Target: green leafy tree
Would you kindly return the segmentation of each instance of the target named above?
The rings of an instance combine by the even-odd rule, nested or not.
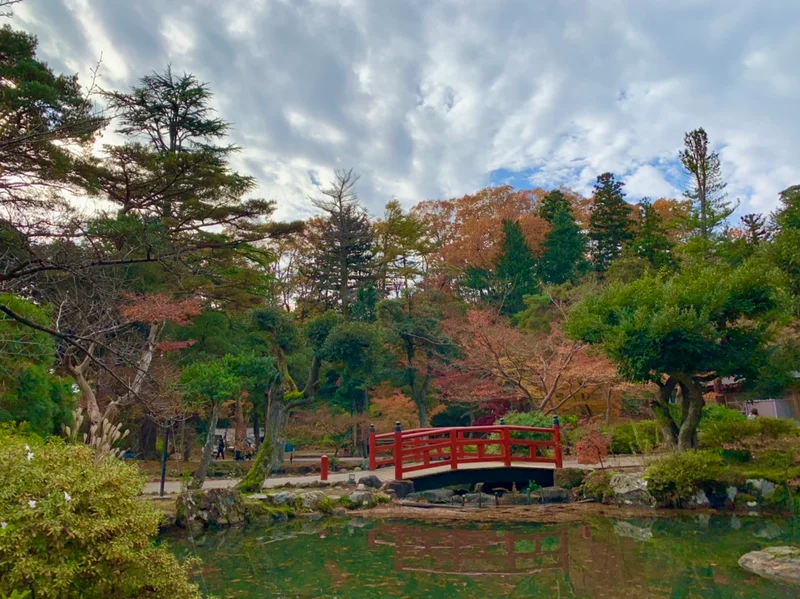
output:
[[[433,251],[433,247],[429,240],[429,233],[425,224],[417,215],[404,212],[399,201],[393,200],[386,204],[383,218],[376,221],[373,226],[374,232],[374,245],[376,256],[376,265],[375,280],[382,297],[401,294],[403,290],[408,290],[423,273],[423,259]]]
[[[667,268],[671,269],[676,267],[676,259],[674,255],[674,245],[669,238],[661,216],[654,208],[649,198],[645,198],[638,204],[639,218],[639,225],[630,244],[630,249],[634,255],[644,260],[655,269]]]
[[[695,253],[705,259],[711,256],[719,240],[726,221],[738,206],[726,201],[726,184],[722,177],[719,154],[709,150],[708,135],[702,127],[684,134],[684,148],[678,156],[689,178],[689,184],[683,195],[693,203],[688,225],[693,242],[685,248],[691,253]]]
[[[538,210],[540,216],[552,225],[555,223],[557,213],[562,210],[571,212],[571,206],[569,201],[561,190],[552,190],[544,196],[539,205]]]
[[[595,268],[598,272],[605,272],[613,261],[621,255],[624,244],[632,239],[631,206],[624,200],[623,183],[615,180],[614,175],[610,173],[605,173],[597,177],[597,181],[594,187],[594,201],[590,217],[589,230],[589,237],[592,243],[590,248]]]
[[[52,207],[58,203],[57,195],[49,192],[55,186],[71,186],[75,181],[75,171],[80,154],[73,148],[87,148],[105,121],[94,112],[92,103],[83,93],[76,76],[57,75],[43,62],[36,58],[37,38],[5,25],[0,30],[0,46],[3,55],[0,64],[0,115],[0,203],[9,208],[28,209],[32,207]]]
[[[200,599],[201,595],[196,585],[189,583],[189,570],[195,563],[180,564],[167,545],[154,543],[164,515],[140,497],[146,481],[137,467],[113,458],[98,459],[94,449],[84,444],[71,445],[53,437],[45,441],[33,435],[24,435],[0,427],[0,521],[0,595],[12,594],[14,590],[29,592],[38,599],[80,598],[85,599],[159,599],[165,597]]]
[[[300,329],[288,314],[277,308],[264,308],[253,312],[254,324],[264,337],[266,353],[275,360],[276,374],[269,383],[266,399],[265,435],[249,471],[237,487],[244,491],[260,490],[266,477],[273,471],[282,467],[288,419],[293,410],[309,403],[316,397],[320,381],[320,373],[325,353],[324,347],[330,334],[341,322],[341,316],[330,310],[309,321]],[[307,366],[305,385],[300,390],[289,369],[289,355],[305,347],[311,353],[311,360]]]
[[[5,314],[0,314],[0,422],[26,422],[32,430],[42,435],[58,433],[61,425],[69,422],[74,399],[71,380],[53,373],[56,357],[56,346],[52,337],[46,333],[21,324]],[[27,320],[42,327],[48,327],[50,319],[49,314],[41,308],[25,300],[12,296],[0,296],[0,301]]]
[[[542,281],[551,284],[561,284],[579,279],[586,271],[588,265],[585,257],[587,247],[586,240],[578,224],[575,220],[569,208],[558,205],[552,215],[551,227],[543,244],[543,254],[537,263],[537,271]]]
[[[767,247],[766,252],[772,260],[787,275],[792,294],[796,298],[800,297],[800,184],[785,189],[780,195],[781,206],[772,217],[776,231],[774,242]]]
[[[187,402],[196,406],[210,409],[210,416],[208,422],[208,428],[200,463],[192,478],[191,487],[199,489],[204,483],[208,467],[211,461],[214,449],[215,433],[219,417],[221,402],[237,397],[242,383],[235,371],[230,368],[230,364],[223,359],[207,362],[196,362],[184,368],[181,374],[181,382],[184,396]]]
[[[351,316],[354,321],[367,322],[374,322],[376,319],[376,309],[378,297],[377,289],[371,284],[366,287],[360,288],[357,293],[355,302],[352,307]]]
[[[441,326],[442,315],[435,303],[429,300],[422,294],[414,294],[402,299],[386,300],[378,306],[380,321],[387,330],[389,344],[393,351],[401,370],[401,385],[417,406],[421,427],[428,427],[428,410],[434,373],[436,364],[456,354],[456,345],[447,337]]]
[[[757,380],[761,368],[779,346],[776,339],[788,316],[786,294],[781,286],[783,278],[777,270],[764,267],[763,263],[751,261],[736,269],[725,266],[697,266],[671,277],[660,274],[647,274],[638,280],[627,284],[613,284],[604,290],[581,301],[570,313],[565,329],[572,337],[596,345],[617,367],[620,376],[632,382],[654,382],[661,391],[654,406],[666,437],[683,450],[696,446],[696,432],[704,402],[701,383],[717,377],[736,376],[746,378],[751,384]],[[670,415],[669,404],[677,387],[680,391],[681,411],[678,425]]]
[[[503,223],[503,237],[499,254],[495,267],[495,277],[499,285],[497,292],[500,296],[500,308],[502,314],[509,315],[515,314],[526,308],[523,299],[526,295],[532,295],[538,293],[538,282],[536,278],[536,259],[526,241],[519,223],[505,219]]]

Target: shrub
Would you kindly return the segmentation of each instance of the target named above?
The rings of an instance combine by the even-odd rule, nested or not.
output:
[[[705,483],[716,482],[719,478],[724,465],[722,457],[716,452],[691,450],[665,457],[652,464],[645,472],[644,477],[648,484],[648,490],[656,497],[662,499],[670,497],[675,499],[679,503],[690,498],[698,487]]]
[[[761,417],[749,420],[745,419],[739,420],[722,420],[710,423],[699,430],[699,440],[704,447],[713,448],[721,448],[725,446],[746,441],[755,442],[760,442],[798,436],[798,426],[794,421],[785,419],[777,419]]]
[[[614,427],[611,432],[611,438],[610,449],[613,454],[624,454],[647,453],[656,448],[660,443],[660,433],[657,422],[651,420],[647,420],[637,422],[618,425]]]
[[[611,479],[616,472],[607,470],[596,470],[587,476],[583,484],[582,490],[584,495],[595,499],[602,502],[609,500],[614,494],[610,484]]]
[[[162,516],[158,511],[138,498],[145,481],[136,468],[112,457],[95,463],[95,450],[85,445],[70,445],[53,438],[46,440],[4,430],[0,431],[0,551],[0,594],[26,590],[38,599],[75,597],[88,598],[148,598],[165,597],[200,598],[198,588],[188,582],[188,564],[181,565],[167,548],[153,544]]]
[[[589,425],[587,434],[576,444],[577,456],[577,460],[579,464],[586,464],[590,465],[599,463],[602,468],[603,462],[603,458],[607,457],[609,452],[609,442],[607,437],[601,433],[596,425]]]

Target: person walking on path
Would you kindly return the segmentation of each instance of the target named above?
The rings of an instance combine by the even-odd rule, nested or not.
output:
[[[221,459],[224,460],[224,456],[225,446],[224,438],[220,437],[218,444],[217,459]]]

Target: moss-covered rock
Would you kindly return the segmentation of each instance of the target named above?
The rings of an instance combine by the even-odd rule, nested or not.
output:
[[[579,468],[561,468],[554,471],[554,486],[569,490],[570,489],[576,488],[582,485],[587,475],[587,471]]]
[[[582,489],[584,497],[595,499],[596,501],[603,502],[610,501],[614,494],[610,484],[611,478],[617,473],[607,470],[596,470],[586,477],[583,484]]]
[[[199,522],[204,527],[233,525],[242,523],[247,520],[247,512],[242,494],[232,489],[210,489],[186,492],[179,496],[176,503],[176,525],[186,528],[190,527],[192,522]]]

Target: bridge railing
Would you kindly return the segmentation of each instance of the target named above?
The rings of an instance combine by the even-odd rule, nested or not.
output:
[[[500,462],[509,467],[515,462],[553,464],[557,468],[562,468],[562,452],[558,417],[554,417],[553,427],[532,427],[507,425],[503,424],[484,426],[423,428],[403,431],[398,421],[394,432],[377,434],[371,424],[369,439],[369,467],[371,471],[379,467],[393,465],[395,469],[395,479],[401,480],[406,473],[449,465],[452,470],[458,469],[459,464]]]

